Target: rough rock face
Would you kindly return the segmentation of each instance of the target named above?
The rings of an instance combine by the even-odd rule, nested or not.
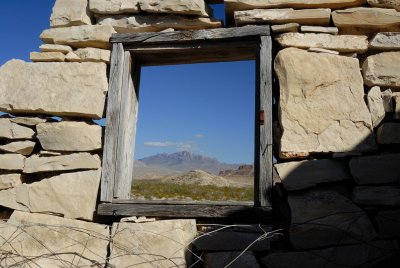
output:
[[[133,223],[114,223],[112,229],[112,238],[110,264],[116,267],[124,267],[133,266],[166,268],[167,267],[186,267],[185,262],[185,252],[187,247],[197,234],[196,225],[195,220],[170,220],[166,221],[159,221],[139,224]]]
[[[89,0],[89,6],[91,11],[98,14],[122,14],[139,13],[140,11],[139,6],[138,4],[139,0]]]
[[[398,11],[400,11],[400,2],[397,0],[368,0],[368,4],[375,7],[388,8],[393,8],[397,10]]]
[[[93,216],[96,208],[96,203],[101,171],[95,170],[93,171],[86,171],[71,173],[66,173],[30,184],[23,184],[11,189],[0,191],[0,206],[7,207],[16,210],[37,213],[47,213],[61,215],[67,218],[72,218],[88,220],[93,220]]]
[[[366,85],[371,86],[375,86],[400,87],[400,52],[385,52],[370,56],[364,61],[363,66],[363,71],[364,81]]]
[[[39,47],[42,52],[60,52],[66,54],[72,51],[72,48],[70,46],[62,45],[48,44],[44,44]]]
[[[0,240],[2,253],[4,254],[0,261],[0,266],[6,267],[104,267],[106,259],[109,231],[108,227],[103,225],[74,220],[65,219],[60,217],[38,214],[33,214],[15,211],[8,222],[0,222]]]
[[[341,32],[346,33],[354,33],[365,32],[367,33],[380,31],[384,32],[393,31],[400,31],[400,13],[393,9],[369,8],[360,7],[358,8],[354,8],[343,10],[334,11],[332,14],[333,21],[335,26],[339,28]]]
[[[234,18],[237,25],[251,24],[258,23],[275,24],[296,23],[308,25],[329,25],[331,13],[331,9],[317,9],[295,10],[290,8],[288,9],[258,9],[242,11],[238,11],[234,13]]]
[[[255,256],[252,252],[245,252],[243,255],[242,252],[236,251],[230,251],[228,252],[210,252],[204,254],[204,263],[206,267],[210,268],[214,268],[229,267],[228,264],[230,264],[233,260],[237,259],[232,265],[235,265],[236,267],[257,268],[261,268]]]
[[[0,138],[4,138],[12,140],[17,139],[31,139],[34,137],[35,133],[31,128],[25,127],[20,125],[13,122],[12,123],[12,119],[6,118],[0,118]],[[2,70],[0,67],[0,83],[3,82],[2,79]],[[2,92],[6,93],[1,84],[0,85],[0,92]],[[1,109],[1,98],[6,94],[1,94],[0,97],[0,111]]]
[[[72,122],[64,121],[66,122],[52,123],[45,123],[37,125],[37,136],[43,149],[51,151],[77,151],[81,152],[86,151],[91,151],[101,149],[102,145],[102,128],[97,125],[90,125],[84,122]]]
[[[368,50],[368,45],[367,36],[341,35],[322,34],[310,33],[287,33],[279,35],[275,38],[278,43],[283,47],[311,48],[320,48],[333,50],[341,52],[353,52],[362,53]]]
[[[310,191],[303,194],[289,195],[288,200],[292,214],[292,226],[290,232],[290,239],[295,249],[301,249],[323,247],[337,245],[341,245],[363,241],[369,241],[376,237],[374,229],[368,217],[365,212],[352,203],[349,199],[333,191]]]
[[[371,128],[372,124],[370,114],[364,100],[364,91],[362,78],[359,69],[359,64],[357,59],[323,53],[312,53],[294,48],[281,50],[275,60],[275,71],[280,83],[280,100],[279,117],[281,126],[283,130],[280,151],[281,156],[286,158],[306,156],[310,153],[317,152],[345,152],[370,151],[376,147]]]
[[[371,116],[373,127],[377,127],[382,121],[385,117],[386,113],[385,112],[384,102],[383,100],[381,91],[379,87],[375,87],[371,88],[367,95],[367,104],[371,114]]]
[[[378,213],[375,218],[378,224],[378,233],[380,237],[387,238],[399,237],[400,239],[400,230],[398,227],[398,225],[400,221],[400,209],[395,209],[397,210],[391,210],[383,211]]]
[[[88,0],[57,0],[53,8],[53,11],[50,19],[50,23],[51,27],[63,27],[85,25],[91,25],[91,21],[90,14],[88,7]]]
[[[197,18],[185,17],[170,15],[161,16],[159,15],[153,16],[135,15],[128,17],[104,17],[99,19],[98,23],[101,25],[109,25],[113,26],[115,30],[119,33],[144,32],[156,32],[171,28],[178,30],[191,30],[211,28],[217,28],[221,27],[221,21],[214,21],[208,18]]]
[[[370,49],[375,50],[382,50],[380,51],[389,50],[400,50],[400,33],[398,32],[383,32],[375,35],[370,42],[369,47]]]
[[[323,183],[351,179],[351,176],[347,170],[347,164],[337,160],[323,159],[323,160],[292,162],[277,164],[275,166],[284,186],[286,190],[298,190],[312,187],[318,184]]]
[[[74,48],[91,47],[107,49],[111,46],[110,45],[109,40],[112,34],[116,32],[114,30],[112,27],[105,25],[85,25],[83,26],[76,26],[64,28],[55,28],[44,30],[40,36],[43,42],[50,44],[54,44],[69,45]]]
[[[381,125],[378,130],[377,137],[378,144],[400,144],[400,123],[388,122]]]
[[[358,186],[354,188],[353,195],[353,200],[356,204],[367,205],[373,205],[394,206],[400,206],[400,190],[398,187],[388,186],[372,187],[374,186]]]
[[[276,25],[272,25],[271,27],[271,31],[272,29],[273,33],[277,33],[292,32],[298,32],[298,30],[300,26],[300,24],[296,23],[287,23],[289,24]]]
[[[0,175],[0,190],[3,190],[15,187],[16,186],[22,184],[22,175],[20,174],[6,174],[4,175]]]
[[[11,153],[15,153],[25,155],[23,156],[27,156],[31,154],[36,144],[35,142],[31,141],[16,141],[4,145],[0,145],[0,151]]]
[[[99,49],[95,48],[81,48],[73,52],[80,58],[80,62],[100,62],[109,63],[110,61],[110,50]]]
[[[161,0],[139,0],[140,10],[150,13],[164,13],[175,14],[190,15],[194,15],[206,17],[209,17],[208,10],[208,6],[206,5],[204,0],[167,0],[169,1]]]
[[[330,27],[314,26],[301,26],[301,32],[305,32],[320,33],[326,33],[330,34],[337,35],[339,31],[338,28],[334,27]]]
[[[400,170],[398,166],[400,162],[400,154],[385,154],[383,155],[355,157],[350,161],[350,170],[353,177],[358,184],[364,184],[368,185],[373,184],[391,184],[400,182]]]
[[[50,157],[40,157],[36,155],[30,157],[26,159],[25,164],[23,171],[25,173],[34,173],[54,171],[61,171],[93,169],[97,169],[101,167],[101,163],[100,159],[98,155],[92,155],[88,153],[74,153],[76,154],[65,155]]]
[[[8,62],[0,68],[0,107],[1,111],[13,113],[27,113],[72,116],[77,116],[97,119],[101,118],[104,112],[105,102],[105,95],[108,88],[106,69],[106,65],[102,63],[28,63],[18,60],[13,60]]]
[[[315,0],[311,1],[299,0],[225,0],[226,5],[229,9],[236,10],[246,10],[258,8],[280,8],[284,7],[297,8],[335,8],[335,9],[362,5],[367,1],[363,0]]]
[[[30,55],[30,60],[33,62],[64,62],[65,60],[65,54],[60,52],[31,52]]]
[[[11,122],[26,126],[28,126],[32,127],[38,125],[38,124],[47,122],[51,121],[55,121],[55,120],[48,118],[30,117],[25,117],[21,116],[23,117],[18,117],[10,118],[10,120]]]
[[[23,170],[24,167],[25,157],[19,154],[0,154],[0,170]]]

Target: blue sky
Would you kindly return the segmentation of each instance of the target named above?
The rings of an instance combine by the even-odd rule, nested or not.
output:
[[[218,158],[221,161],[231,163],[253,163],[255,65],[251,62],[241,62],[183,65],[155,67],[146,67],[142,69],[140,99],[135,158],[140,158],[162,152],[170,153],[183,150],[199,153]],[[19,1],[0,1],[0,8],[3,12],[0,18],[0,24],[7,26],[1,28],[0,33],[6,41],[0,43],[0,65],[13,58],[29,61],[29,52],[36,51],[42,42],[39,38],[41,32],[49,27],[49,20],[54,0],[21,0]],[[223,19],[223,9],[222,5],[215,5],[215,17]]]

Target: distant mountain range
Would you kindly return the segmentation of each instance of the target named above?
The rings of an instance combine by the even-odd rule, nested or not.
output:
[[[234,170],[239,168],[240,164],[234,164],[220,163],[217,159],[202,155],[195,154],[185,151],[173,153],[170,154],[163,153],[136,160],[135,163],[134,172],[135,176],[154,175],[171,175],[194,170],[201,170],[209,172],[209,173],[218,174],[222,171],[227,170]]]

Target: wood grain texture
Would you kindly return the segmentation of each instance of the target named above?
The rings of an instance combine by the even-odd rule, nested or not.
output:
[[[113,44],[110,67],[110,77],[108,94],[107,111],[106,115],[107,121],[105,131],[105,136],[103,156],[100,202],[111,202],[113,199],[113,192],[115,179],[117,155],[119,122],[120,118],[120,112],[121,92],[123,81],[124,49],[122,44]]]
[[[222,28],[207,30],[200,30],[182,31],[168,32],[146,33],[135,33],[113,34],[110,40],[112,43],[137,44],[150,44],[173,43],[201,42],[205,41],[228,40],[234,40],[236,39],[247,40],[261,36],[270,36],[270,26],[245,26],[244,27],[228,28]]]

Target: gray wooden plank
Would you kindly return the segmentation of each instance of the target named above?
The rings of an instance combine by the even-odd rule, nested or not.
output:
[[[269,201],[270,190],[272,186],[273,164],[272,160],[273,160],[272,146],[273,142],[272,137],[272,44],[271,37],[265,37],[260,37],[259,57],[257,61],[258,69],[258,81],[260,96],[260,107],[260,111],[264,111],[264,123],[260,127],[260,141],[259,148],[260,152],[259,159],[259,175],[260,173],[259,182],[259,201],[261,206],[267,206],[271,205]]]
[[[135,33],[113,34],[110,40],[111,43],[138,44],[146,44],[169,43],[177,43],[199,41],[207,41],[240,39],[242,40],[249,39],[261,36],[270,36],[270,26],[252,26],[247,26],[231,28],[220,28],[216,29],[183,31],[148,33]]]
[[[122,77],[122,73],[124,62],[124,49],[122,44],[113,44],[111,59],[109,89],[108,94],[107,111],[106,116],[107,120],[106,124],[103,157],[100,200],[102,202],[111,202],[113,199],[113,194],[115,174],[115,165],[117,158],[116,151],[117,153],[118,138],[119,122],[120,108],[119,104],[121,100]]]
[[[116,172],[114,190],[114,198],[121,199],[129,199],[130,197],[133,174],[134,153],[136,132],[136,128],[138,108],[138,87],[137,83],[138,79],[135,78],[140,75],[137,71],[132,78],[132,61],[130,52],[125,52],[124,57],[125,57],[123,71],[123,81],[121,93],[120,112],[117,153]],[[135,79],[136,85],[133,84]]]
[[[272,214],[272,209],[268,207],[239,206],[211,205],[185,204],[168,205],[154,204],[140,204],[142,203],[134,204],[118,204],[120,203],[105,204],[107,203],[98,205],[97,214],[103,216],[115,216],[120,217],[135,216],[184,218],[200,218],[204,219],[227,218],[234,219],[240,221],[252,221],[256,220],[260,223],[265,222],[270,222]]]

